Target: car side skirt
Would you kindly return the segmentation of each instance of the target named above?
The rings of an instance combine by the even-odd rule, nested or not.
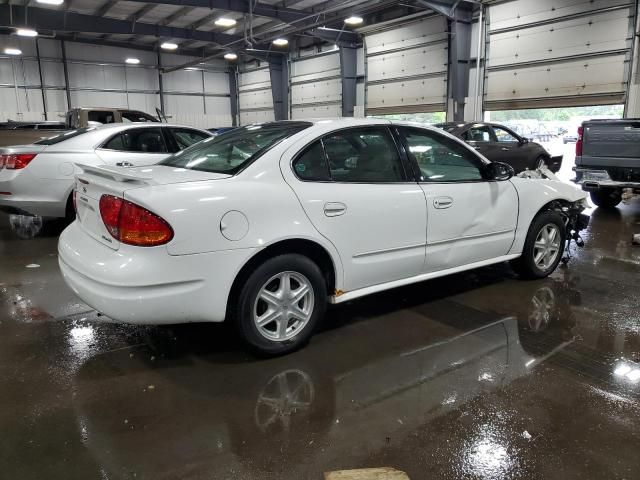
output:
[[[504,262],[520,257],[521,253],[506,255],[477,262],[434,272],[430,272],[407,278],[384,283],[371,286],[347,292],[338,291],[329,298],[330,303],[335,304],[341,303],[371,294],[407,285],[437,278],[464,271]]]

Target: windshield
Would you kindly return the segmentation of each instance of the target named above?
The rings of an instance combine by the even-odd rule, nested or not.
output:
[[[233,174],[239,171],[266,151],[280,141],[312,125],[306,122],[287,122],[249,126],[239,128],[220,136],[207,138],[201,142],[166,159],[158,164],[163,165],[210,172]]]
[[[77,136],[93,130],[96,128],[94,127],[79,128],[81,129],[72,130],[44,139],[35,142],[35,144],[42,145],[53,145]]]

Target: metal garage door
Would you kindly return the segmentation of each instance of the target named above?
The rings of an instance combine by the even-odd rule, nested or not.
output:
[[[448,40],[446,20],[442,16],[422,18],[400,27],[391,28],[365,35],[367,71],[366,115],[393,113],[434,112],[445,111],[447,82],[447,65],[448,61],[447,48]]]
[[[240,124],[244,125],[252,123],[270,121],[274,121],[274,111],[269,68],[268,66],[255,69],[241,71],[239,75],[238,87],[239,93],[239,104]]]
[[[627,0],[519,0],[489,6],[489,36],[487,78],[485,94],[485,109],[494,110],[624,103],[624,94],[629,75],[629,64],[633,23],[632,19],[633,11]]]
[[[337,50],[294,60],[291,63],[291,119],[326,117],[340,117],[342,112],[342,90],[339,54]]]

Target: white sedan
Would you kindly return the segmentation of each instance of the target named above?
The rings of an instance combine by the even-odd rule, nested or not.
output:
[[[75,164],[97,165],[101,164],[131,166],[154,164],[170,155],[212,135],[206,131],[193,128],[156,123],[136,124],[125,124],[119,123],[73,130],[39,141],[34,144],[0,148],[0,210],[16,214],[56,217],[74,217],[72,194],[75,175],[81,171]]]
[[[338,119],[334,120],[277,122],[240,128],[203,142],[147,168],[86,167],[77,179],[77,220],[64,231],[59,240],[59,263],[66,282],[87,304],[117,321],[142,324],[231,321],[252,350],[269,355],[291,352],[307,341],[322,318],[327,302],[339,303],[384,290],[508,260],[526,277],[547,277],[560,262],[567,239],[586,227],[589,219],[580,212],[587,206],[585,192],[556,180],[515,177],[509,165],[489,162],[467,145],[441,130],[382,120]]]

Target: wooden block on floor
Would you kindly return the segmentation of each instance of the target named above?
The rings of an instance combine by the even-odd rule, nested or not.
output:
[[[324,473],[324,480],[410,480],[406,473],[389,467],[385,467],[381,468],[371,468],[351,470],[344,470]]]

